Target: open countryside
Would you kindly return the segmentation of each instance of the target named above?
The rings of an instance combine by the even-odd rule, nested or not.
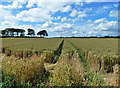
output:
[[[0,4],[0,49],[0,88],[42,88],[46,87],[59,88],[59,87],[63,88],[70,87],[81,88],[88,87],[92,88],[97,87],[114,87],[112,86],[119,87],[120,85],[120,56],[119,47],[120,37],[118,21],[119,17],[119,12],[120,4],[118,0],[68,0],[46,0],[48,1],[40,0],[7,0],[9,1],[2,0]]]
[[[118,58],[118,39],[116,38],[89,38],[91,39],[85,38],[86,39],[80,38],[50,38],[24,38],[26,39],[20,38],[6,38],[2,39],[2,41],[3,46],[2,47],[3,58],[2,63],[2,67],[4,79],[7,79],[8,83],[11,83],[11,86],[16,85],[23,85],[30,86],[30,85],[35,86],[37,82],[39,85],[50,86],[73,86],[71,85],[78,86],[108,86],[112,85],[113,87],[114,77],[114,71],[113,66],[118,63],[120,63],[120,61]],[[89,47],[88,45],[89,42]],[[9,78],[10,75],[10,80]],[[29,85],[27,84],[30,83]]]

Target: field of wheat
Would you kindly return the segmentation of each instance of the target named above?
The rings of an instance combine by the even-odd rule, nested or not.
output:
[[[118,39],[116,38],[3,38],[2,41],[1,53],[2,61],[2,81],[1,85],[4,87],[31,87],[52,86],[74,86],[78,87],[87,86],[114,86],[113,81],[112,77],[113,77],[114,70],[113,66],[117,65],[115,64],[120,64],[120,61],[118,57]]]

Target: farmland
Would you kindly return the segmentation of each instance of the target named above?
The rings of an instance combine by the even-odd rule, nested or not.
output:
[[[118,58],[118,39],[116,38],[66,38],[62,39],[62,38],[14,38],[3,38],[2,41],[2,46],[1,50],[2,54],[2,67],[3,75],[2,73],[3,79],[3,83],[2,85],[6,87],[17,86],[29,87],[44,86],[107,86],[114,85],[112,81],[111,80],[108,84],[108,81],[112,79],[111,77],[110,79],[106,76],[113,76],[113,66],[120,63],[120,61]],[[103,79],[107,79],[109,80],[105,80]]]
[[[25,50],[32,49],[37,50],[46,49],[50,49],[51,50],[56,49],[57,45],[58,46],[62,39],[44,39],[40,38],[42,39],[31,38],[33,39],[27,38],[20,39],[18,38],[19,39],[13,38],[14,39],[10,38],[12,39],[6,38],[2,40],[2,43],[3,47],[8,47],[14,50],[19,50],[17,49],[21,50]]]

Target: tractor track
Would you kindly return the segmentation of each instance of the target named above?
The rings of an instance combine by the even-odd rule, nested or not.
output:
[[[54,63],[56,63],[60,56],[62,52],[62,50],[64,43],[64,39],[63,39],[58,48],[54,53],[55,57],[55,58],[53,62]]]
[[[84,65],[85,72],[89,72],[90,70],[89,65],[87,64],[89,64],[82,54],[81,53],[79,48],[71,42],[72,41],[67,40],[75,49],[77,52],[80,58],[80,60]]]

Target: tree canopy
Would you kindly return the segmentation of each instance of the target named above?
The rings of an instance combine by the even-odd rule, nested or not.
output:
[[[28,34],[26,35],[31,35],[29,36],[34,35],[35,35],[35,33],[33,29],[28,28]]]
[[[18,37],[19,33],[20,33],[20,36],[23,36],[25,31],[26,30],[15,28],[17,29],[13,28],[6,28],[6,29],[1,31],[1,34],[4,35],[9,35],[14,36],[15,31]]]
[[[41,35],[46,36],[48,36],[48,34],[46,30],[41,30],[43,31],[39,31],[37,34],[38,36],[39,34],[41,38]]]
[[[3,30],[0,31],[2,35],[15,36],[15,35],[18,36],[24,36],[25,30],[17,28],[5,28],[7,29]],[[47,36],[48,36],[48,34],[46,30],[42,30],[40,31],[36,34],[41,36],[39,37],[44,36],[42,37]],[[32,29],[28,28],[27,30],[28,30],[27,36],[28,35],[32,36],[35,35],[35,31]]]

